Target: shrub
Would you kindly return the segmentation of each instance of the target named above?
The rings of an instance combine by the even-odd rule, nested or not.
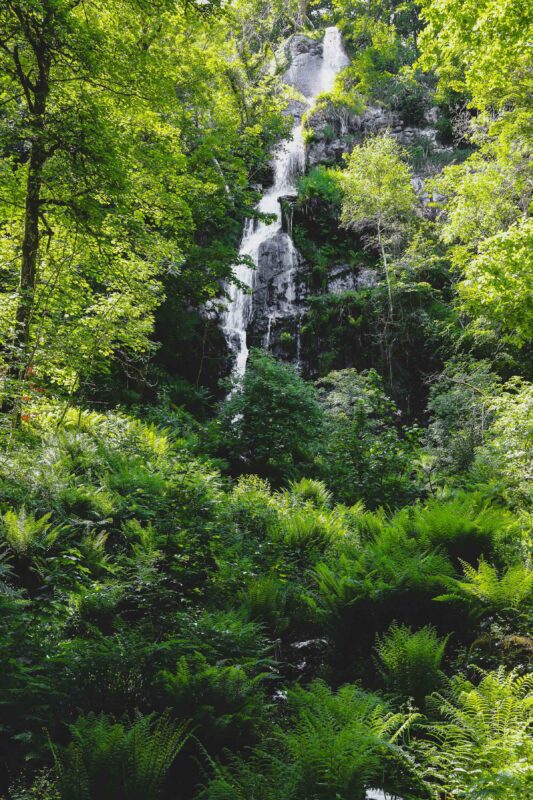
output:
[[[475,618],[492,614],[514,615],[523,608],[526,612],[530,609],[533,596],[533,572],[528,566],[521,564],[516,564],[508,568],[499,575],[495,567],[481,559],[477,569],[462,560],[464,579],[449,578],[445,581],[448,591],[435,599],[463,604]]]
[[[533,705],[531,699],[533,675],[520,676],[515,672],[508,673],[501,669],[485,674],[477,687],[460,677],[453,678],[448,696],[435,695],[432,702],[442,720],[428,726],[432,741],[421,748],[425,758],[428,776],[446,794],[471,800],[484,797],[490,800],[529,800],[533,783],[533,742],[531,735],[533,724]]]
[[[382,380],[374,370],[359,374],[354,368],[331,373],[319,383],[320,397],[324,409],[326,432],[320,454],[320,465],[326,482],[331,488],[339,501],[349,504],[362,500],[371,508],[381,505],[398,505],[412,495],[414,487],[410,479],[410,461],[413,454],[414,444],[409,437],[402,436],[396,424],[397,409],[394,403],[384,394]]]
[[[138,718],[132,723],[113,723],[104,715],[97,716],[91,713],[70,726],[72,741],[65,749],[53,748],[58,780],[60,800],[159,800],[166,774],[187,739],[186,724],[177,725],[166,715],[156,720],[153,715]]]
[[[485,361],[473,362],[465,358],[447,363],[442,373],[430,389],[428,408],[431,416],[428,432],[428,442],[435,458],[438,469],[446,475],[458,475],[467,471],[473,464],[477,449],[483,443],[492,418],[491,399],[497,388],[498,379],[492,371],[489,363]]]
[[[440,668],[448,638],[440,639],[433,627],[428,626],[414,632],[408,627],[394,623],[385,634],[376,638],[376,650],[379,661],[379,666],[386,688],[403,699],[412,697],[419,708],[424,708],[426,696],[438,689],[444,677]]]
[[[278,485],[283,482],[300,475],[305,465],[309,466],[312,459],[312,451],[321,422],[321,411],[316,398],[314,387],[303,380],[292,365],[281,363],[268,354],[256,350],[251,352],[246,373],[235,387],[230,397],[222,404],[219,414],[221,432],[221,450],[229,456],[236,470],[254,472]]]

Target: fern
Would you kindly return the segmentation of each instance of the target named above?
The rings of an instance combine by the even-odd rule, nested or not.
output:
[[[263,672],[252,676],[240,665],[209,664],[203,655],[196,654],[189,657],[180,658],[174,671],[162,670],[159,676],[159,682],[166,702],[178,716],[191,719],[202,742],[214,752],[229,740],[235,746],[238,741],[253,738],[256,726],[260,724],[268,707],[262,689],[265,681],[272,677],[270,673]]]
[[[384,635],[376,637],[376,648],[380,670],[387,688],[404,699],[413,697],[418,707],[423,707],[427,695],[439,688],[444,676],[440,668],[448,638],[439,639],[434,628],[428,626],[414,632],[408,627],[394,623]]]
[[[453,679],[449,696],[435,695],[433,701],[443,720],[428,727],[434,742],[421,746],[427,765],[427,775],[453,798],[500,800],[529,800],[533,787],[533,674],[522,676],[515,672],[507,673],[502,666],[498,671],[485,674],[477,687],[459,678]]]
[[[131,724],[113,723],[104,715],[89,714],[70,726],[72,741],[64,751],[53,748],[61,800],[158,800],[165,777],[188,737],[186,723],[176,725],[166,713],[156,721],[153,715],[139,717]]]
[[[316,593],[307,595],[306,600],[310,607],[321,616],[339,617],[344,610],[356,602],[365,592],[364,586],[359,576],[356,572],[353,564],[347,556],[341,555],[335,568],[321,562],[317,564],[313,573],[317,586]]]
[[[291,503],[308,504],[320,509],[326,509],[331,506],[332,495],[323,482],[307,478],[303,478],[298,481],[294,481],[290,482],[288,495]]]
[[[294,511],[283,520],[281,532],[284,543],[291,553],[303,561],[315,561],[317,554],[323,553],[336,539],[341,537],[344,533],[340,519],[335,515],[323,513],[310,507],[303,509],[298,509]]]
[[[380,785],[390,791],[399,789],[387,775],[387,765],[411,769],[400,741],[417,715],[390,712],[379,698],[352,685],[347,685],[334,692],[323,681],[315,681],[306,689],[298,687],[289,692],[288,697],[292,718],[288,729],[278,729],[268,747],[256,748],[246,761],[234,757],[228,766],[215,766],[215,777],[202,796],[208,800],[350,800],[364,797],[367,785]]]
[[[466,605],[472,616],[480,617],[492,613],[507,613],[516,611],[523,607],[530,607],[533,593],[533,571],[523,564],[517,564],[510,567],[504,572],[499,574],[496,568],[482,559],[477,569],[461,560],[464,574],[464,580],[451,578],[447,579],[446,584],[448,592],[438,596],[436,600],[456,602]]]
[[[60,527],[52,527],[50,523],[51,513],[45,514],[39,518],[35,518],[33,514],[28,514],[23,507],[19,512],[9,510],[2,516],[2,531],[5,542],[17,556],[27,556],[38,549],[46,550],[53,545],[61,531]]]
[[[392,522],[402,527],[408,535],[414,535],[425,547],[441,548],[453,558],[473,561],[494,551],[498,543],[504,539],[510,529],[516,527],[516,519],[505,510],[487,505],[480,505],[476,495],[461,496],[445,502],[433,500],[424,506],[399,511]]]
[[[261,576],[249,583],[242,597],[242,607],[248,619],[265,624],[268,628],[279,634],[288,626],[288,619],[286,615],[287,597],[287,589],[277,578],[270,576]]]

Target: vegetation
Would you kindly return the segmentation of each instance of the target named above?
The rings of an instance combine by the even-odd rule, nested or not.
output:
[[[527,800],[532,794],[533,573],[531,559],[533,417],[531,375],[532,332],[529,11],[519,0],[323,0],[235,0],[229,3],[164,0],[0,0],[0,798],[9,800],[365,800],[371,788],[405,800]],[[274,267],[249,318],[247,371],[236,376],[218,316],[229,283],[238,282],[239,238],[245,219],[268,220],[256,204],[272,180],[270,159],[290,133],[291,110],[304,111],[301,95],[284,84],[292,44],[315,55],[327,25],[340,29],[351,62],[303,117],[308,161],[291,196],[283,197],[284,223],[299,252],[287,287]],[[262,303],[270,316],[267,338],[258,318]]]

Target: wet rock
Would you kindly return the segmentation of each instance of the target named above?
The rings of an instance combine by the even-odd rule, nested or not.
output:
[[[254,279],[253,312],[250,326],[252,330],[259,328],[262,333],[266,333],[267,320],[269,315],[277,319],[287,317],[294,313],[295,307],[299,301],[296,289],[296,274],[303,261],[295,248],[291,238],[288,234],[281,231],[262,243],[259,255],[261,267],[255,274]]]
[[[377,271],[373,269],[367,268],[355,270],[349,265],[335,265],[330,270],[328,274],[328,281],[327,285],[328,293],[333,294],[339,294],[346,291],[363,289],[375,287],[379,280],[379,275]]]
[[[322,64],[322,43],[300,34],[294,34],[286,43],[284,48],[285,56],[289,65],[283,76],[284,82],[304,95],[311,95]]]

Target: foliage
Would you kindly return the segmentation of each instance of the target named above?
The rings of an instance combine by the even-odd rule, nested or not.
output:
[[[516,518],[505,509],[490,505],[474,494],[459,494],[445,503],[432,499],[425,504],[400,510],[395,516],[393,521],[407,533],[416,536],[417,540],[429,547],[445,551],[452,559],[467,558],[472,561],[482,556],[498,550],[500,545],[504,545],[509,532],[516,533],[520,526]]]
[[[152,338],[156,313],[168,289],[179,305],[203,302],[219,293],[219,279],[230,277],[242,218],[251,209],[255,195],[247,186],[248,174],[261,170],[268,150],[284,130],[280,101],[271,90],[277,79],[239,58],[226,22],[212,14],[219,4],[172,3],[162,0],[150,6],[124,0],[110,9],[97,0],[86,4],[45,1],[42,8],[26,3],[8,4],[2,11],[2,64],[0,141],[5,160],[0,176],[2,188],[2,314],[0,320],[4,374],[3,392],[9,396],[33,394],[53,385],[68,394],[84,393],[113,368],[141,379],[156,348]],[[252,102],[242,103],[243,85]],[[17,378],[24,380],[25,390],[18,388]]]
[[[322,199],[323,201],[336,209],[340,207],[341,199],[341,190],[339,186],[338,175],[334,170],[318,166],[312,169],[305,175],[300,178],[298,182],[298,197],[300,202],[307,206],[311,205],[316,198]]]
[[[512,503],[529,510],[531,506],[531,456],[533,439],[532,390],[531,384],[519,379],[511,379],[503,388],[502,392],[491,398],[490,407],[494,417],[493,423],[488,433],[485,447],[479,453],[478,464],[489,468],[489,474],[494,474],[496,478],[502,481],[504,488],[504,493]]]
[[[402,150],[394,138],[387,133],[370,139],[353,150],[347,161],[347,169],[342,178],[343,198],[341,221],[346,227],[371,226],[375,232],[388,289],[389,301],[389,310],[392,318],[393,308],[391,278],[389,266],[390,255],[387,251],[390,246],[398,245],[406,223],[412,219],[415,205],[415,196],[411,181],[411,172],[404,160]]]
[[[438,0],[232,0],[230,4],[133,0],[10,0],[0,6],[0,791],[1,800],[176,800],[363,800],[371,787],[393,797],[524,798],[531,796],[531,679],[525,675],[531,650],[531,293],[528,254],[531,183],[526,54],[529,14],[518,2]],[[289,133],[302,116],[307,167],[281,202],[299,256],[292,279],[296,317],[276,312],[269,346],[278,357],[253,348],[263,331],[253,303],[248,327],[250,356],[244,377],[224,382],[230,359],[217,312],[234,274],[243,220],[262,217],[258,201],[272,183],[271,156]],[[351,62],[311,108],[283,82],[290,53],[317,68],[324,26],[338,24]],[[283,284],[272,264],[271,280],[258,286],[268,306]]]
[[[448,592],[435,599],[461,603],[475,616],[483,616],[496,613],[505,615],[512,614],[523,607],[525,611],[532,609],[533,593],[533,572],[529,567],[522,564],[516,564],[511,566],[500,575],[495,567],[484,560],[480,560],[477,569],[466,562],[462,562],[464,576],[463,580],[455,579],[449,579],[446,583]]]
[[[165,716],[156,721],[151,716],[141,717],[130,724],[113,723],[103,715],[90,714],[86,718],[81,717],[70,728],[72,742],[62,751],[54,750],[61,800],[79,800],[83,797],[92,800],[98,798],[118,800],[157,800],[160,796],[162,785],[168,771],[186,740],[186,725],[177,726]]]
[[[273,748],[266,752],[258,751],[249,764],[237,762],[232,770],[222,770],[206,790],[206,798],[247,797],[246,791],[252,791],[265,800],[276,797],[299,800],[312,796],[322,800],[362,797],[366,786],[380,784],[388,785],[394,778],[394,764],[401,763],[404,757],[401,745],[402,736],[412,722],[413,716],[391,713],[376,697],[350,685],[343,686],[335,694],[323,682],[315,682],[307,690],[299,687],[290,692],[289,701],[295,726],[287,734],[279,730]],[[383,758],[391,764],[389,775],[383,776]]]
[[[533,307],[533,285],[531,280],[532,266],[530,256],[533,242],[531,222],[527,220],[520,224],[514,224],[504,232],[484,240],[476,257],[465,266],[463,279],[458,285],[462,308],[474,318],[476,329],[482,332],[487,324],[505,332],[510,339],[521,345],[533,338],[531,323]]]
[[[226,743],[231,741],[234,748],[240,742],[248,744],[253,740],[256,726],[260,725],[264,708],[264,699],[258,688],[265,680],[266,675],[261,673],[250,678],[242,665],[209,664],[201,654],[193,654],[189,658],[182,656],[174,671],[164,670],[159,677],[165,706],[171,707],[177,717],[191,719],[200,738],[214,755]]]
[[[498,380],[488,362],[463,359],[449,362],[431,387],[428,407],[431,417],[427,435],[437,468],[447,475],[466,473],[475,460],[477,449],[485,442],[489,426],[493,416],[491,408],[497,390]]]
[[[421,37],[421,45],[424,63],[433,67],[439,77],[443,89],[467,90],[475,106],[481,110],[493,108],[503,109],[507,106],[522,107],[527,104],[528,77],[527,60],[528,11],[519,0],[505,0],[504,4],[496,0],[461,3],[456,0],[421,0],[422,15],[428,23]],[[453,20],[452,26],[446,23]]]
[[[396,406],[384,393],[382,381],[374,369],[360,374],[353,370],[348,369],[331,373],[319,382],[319,390],[322,404],[324,408],[326,437],[320,452],[321,466],[326,481],[340,501],[350,504],[362,499],[370,508],[382,504],[396,504],[404,502],[413,492],[414,487],[411,482],[409,473],[411,460],[416,444],[415,431],[401,430],[396,422],[399,412]]]
[[[342,184],[344,194],[342,220],[345,225],[352,226],[367,224],[374,225],[379,232],[391,235],[393,229],[412,213],[415,201],[409,167],[405,164],[400,147],[390,135],[382,135],[370,139],[361,146],[354,148],[348,159],[347,170],[343,175]]]
[[[439,639],[435,629],[430,626],[422,628],[414,632],[406,626],[401,626],[394,623],[385,634],[376,640],[376,649],[383,678],[387,689],[398,694],[402,699],[413,698],[417,708],[424,708],[426,697],[437,689],[443,681],[444,676],[441,669],[447,638]]]
[[[219,423],[223,436],[221,443],[233,462],[245,464],[245,471],[251,471],[268,478],[279,484],[282,480],[296,477],[311,460],[311,447],[321,423],[321,412],[312,387],[301,379],[293,366],[283,364],[264,352],[254,351],[251,355],[246,373],[220,408]]]
[[[303,478],[298,481],[294,481],[289,484],[290,494],[291,500],[302,503],[311,505],[323,509],[328,508],[331,504],[331,494],[324,482],[307,478]]]
[[[519,800],[526,800],[531,790],[531,727],[532,723],[531,692],[531,675],[521,676],[501,669],[483,676],[478,686],[458,677],[452,683],[449,696],[435,695],[435,704],[443,721],[432,724],[429,729],[434,742],[424,749],[429,773],[444,791],[454,796],[474,799],[481,796],[496,800],[503,800],[511,795]]]

